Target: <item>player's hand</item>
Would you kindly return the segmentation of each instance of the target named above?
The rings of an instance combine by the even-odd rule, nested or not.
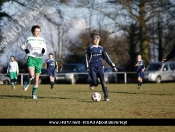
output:
[[[45,53],[45,49],[43,47],[41,53],[44,54]]]
[[[117,72],[118,71],[116,67],[114,67],[114,71]]]
[[[26,54],[29,54],[31,52],[27,49],[25,49]]]
[[[166,62],[166,59],[163,59],[162,61],[163,63]]]
[[[89,68],[87,68],[87,72],[90,72]]]

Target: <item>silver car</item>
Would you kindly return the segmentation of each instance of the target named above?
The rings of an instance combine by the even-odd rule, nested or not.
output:
[[[153,82],[160,83],[163,81],[175,81],[175,62],[172,62],[171,61],[164,63],[160,62],[156,62],[152,63],[146,68],[145,72],[144,81],[149,81]]]
[[[2,84],[7,85],[11,83],[11,81],[9,77],[4,75],[0,75],[0,84]]]

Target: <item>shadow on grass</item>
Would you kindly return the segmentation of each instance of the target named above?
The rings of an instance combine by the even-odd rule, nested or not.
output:
[[[32,99],[32,96],[18,95],[0,95],[0,99],[9,98],[16,98],[23,99],[21,98],[26,99]],[[62,100],[66,99],[64,100],[70,99],[71,100],[76,98],[61,97],[48,97],[38,96],[38,99],[49,99],[47,98],[54,99],[64,99]]]
[[[110,91],[110,93],[117,93],[130,94],[138,94],[138,93],[126,92],[114,92]]]
[[[31,99],[31,96],[18,95],[0,95],[0,99],[7,98],[20,98]]]

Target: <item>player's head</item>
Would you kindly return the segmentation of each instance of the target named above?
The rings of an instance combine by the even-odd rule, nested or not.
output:
[[[138,55],[137,56],[137,60],[141,60],[141,58],[142,58],[140,54]]]
[[[31,31],[33,35],[33,36],[38,37],[40,34],[41,30],[40,26],[36,25],[34,25],[31,29]]]
[[[53,53],[49,53],[49,58],[52,59],[53,57]]]
[[[14,56],[10,56],[10,60],[13,61],[15,60],[15,57]]]
[[[94,45],[98,45],[100,40],[100,37],[98,33],[93,32],[92,34],[91,32],[91,38],[93,42]]]

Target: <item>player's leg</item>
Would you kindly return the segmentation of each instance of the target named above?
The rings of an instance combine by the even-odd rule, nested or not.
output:
[[[36,73],[35,76],[34,83],[33,87],[32,94],[33,99],[37,99],[37,98],[36,94],[38,89],[39,79],[40,73]]]
[[[99,76],[102,88],[104,95],[104,99],[105,101],[109,101],[108,94],[108,92],[105,80],[104,78],[104,74],[100,74]]]
[[[14,79],[14,88],[15,90],[15,86],[17,83],[17,76],[18,78],[17,72],[15,72],[14,77],[13,81]]]
[[[54,85],[55,75],[55,71],[56,70],[52,69],[49,76],[50,76],[50,81],[51,89],[53,89]]]
[[[108,92],[106,84],[104,77],[104,66],[101,64],[99,64],[98,69],[97,75],[99,76],[102,88],[104,95],[104,99],[105,101],[109,101],[108,94]]]
[[[141,78],[142,77],[138,76],[138,89],[140,89],[141,85]]]
[[[141,88],[144,76],[144,72],[141,72],[140,79],[140,88]]]
[[[12,89],[15,89],[15,84],[16,72],[10,72],[9,75],[10,76]]]
[[[50,76],[50,81],[51,89],[53,89],[54,85],[54,75],[52,76]]]
[[[39,77],[41,72],[42,64],[42,58],[35,58],[34,62],[35,68],[35,76],[34,83],[33,87],[32,94],[33,99],[37,99],[36,93],[37,93],[39,81]]]
[[[26,84],[24,86],[24,91],[26,91],[34,78],[35,72],[34,60],[35,58],[29,56],[27,60],[27,64],[29,73],[29,77]]]
[[[96,72],[92,70],[91,69],[89,74],[91,79],[90,84],[90,89],[93,90],[95,85],[96,88],[98,85],[98,80]]]
[[[33,67],[29,67],[28,69],[29,73],[29,77],[25,85],[24,86],[24,91],[26,91],[34,78],[35,74],[35,68]]]

